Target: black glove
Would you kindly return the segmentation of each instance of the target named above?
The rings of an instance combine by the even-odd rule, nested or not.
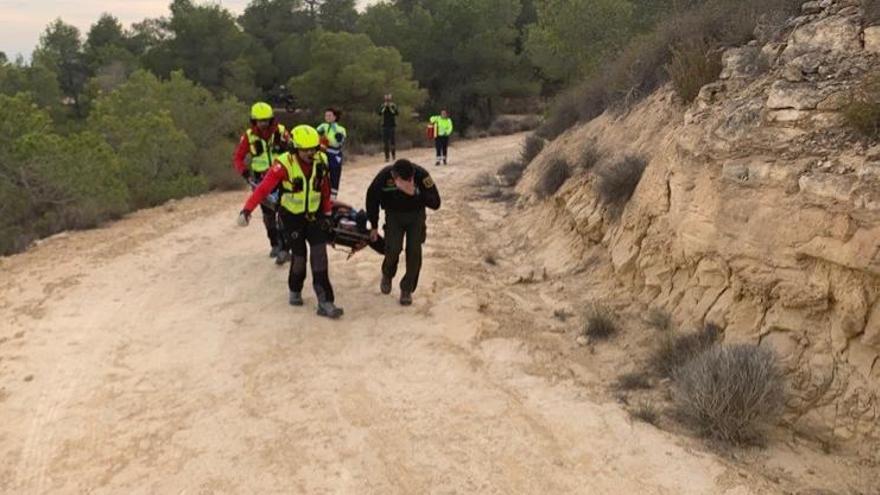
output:
[[[344,136],[342,133],[336,133],[334,137],[338,144],[343,142],[345,137]]]
[[[251,212],[244,209],[242,209],[239,215],[237,222],[239,226],[244,227],[248,225],[251,217]]]

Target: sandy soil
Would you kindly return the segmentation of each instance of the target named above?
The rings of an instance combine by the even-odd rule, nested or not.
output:
[[[504,204],[473,201],[471,182],[517,153],[521,135],[454,144],[450,166],[431,169],[445,201],[442,211],[430,214],[423,278],[413,306],[405,309],[378,291],[380,257],[365,251],[348,260],[343,252],[331,253],[331,276],[345,317],[336,323],[314,316],[314,295],[308,291],[304,309],[287,306],[286,270],[271,263],[260,222],[244,230],[234,224],[244,193],[226,193],[185,200],[138,213],[100,229],[57,236],[23,254],[0,259],[0,491],[11,494],[50,493],[280,493],[483,494],[550,493],[727,494],[776,493],[773,486],[697,448],[690,441],[632,420],[614,400],[599,400],[574,379],[534,372],[541,354],[513,336],[501,336],[497,293],[510,285],[505,274],[483,262],[482,240],[494,237],[489,227],[503,212]],[[362,159],[346,168],[341,198],[362,207],[365,187],[381,165],[378,159]],[[521,310],[541,303],[510,292],[502,300],[521,302]],[[416,151],[409,156],[428,164],[429,151]]]

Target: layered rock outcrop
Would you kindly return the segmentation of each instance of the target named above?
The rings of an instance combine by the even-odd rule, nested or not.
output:
[[[564,274],[581,265],[596,249],[604,253],[614,269],[614,283],[628,287],[645,305],[667,308],[682,325],[710,322],[723,327],[726,340],[758,343],[775,348],[790,374],[789,422],[797,429],[828,441],[879,454],[871,447],[880,444],[880,148],[859,140],[843,127],[841,111],[853,90],[867,74],[880,70],[880,26],[866,26],[857,0],[806,2],[801,16],[791,20],[781,36],[724,52],[722,79],[703,88],[695,102],[684,109],[666,87],[621,117],[607,114],[558,138],[530,165],[518,187],[526,213],[510,227],[528,237],[548,271]],[[586,148],[597,148],[604,157],[599,167],[611,166],[623,154],[639,154],[649,159],[648,167],[621,217],[614,220],[594,194],[595,173],[575,168]],[[552,198],[539,200],[532,193],[547,164],[560,154],[575,166],[572,177]]]

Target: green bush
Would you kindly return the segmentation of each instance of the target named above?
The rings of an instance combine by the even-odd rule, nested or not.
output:
[[[43,110],[26,94],[19,94],[15,96],[0,95],[0,150],[9,150],[14,141],[30,133],[43,134],[51,131],[52,123],[50,116]]]
[[[67,229],[92,227],[121,215],[133,208],[156,205],[169,199],[202,193],[211,188],[232,188],[241,183],[231,170],[230,157],[234,144],[231,139],[242,131],[247,121],[246,107],[234,100],[217,100],[208,92],[175,73],[167,82],[145,72],[135,72],[124,84],[94,100],[86,131],[76,130],[83,127],[80,121],[65,121],[65,136],[57,133],[47,112],[39,108],[27,94],[0,97],[0,255],[24,249],[33,239]]]
[[[334,33],[319,30],[313,32],[309,41],[311,49],[309,56],[321,62],[303,73],[290,79],[288,85],[303,106],[311,109],[304,117],[314,125],[322,121],[324,108],[335,107],[344,111],[340,122],[348,128],[351,144],[380,140],[380,119],[378,112],[385,93],[392,93],[401,111],[397,121],[399,138],[405,134],[412,139],[416,129],[423,134],[423,127],[413,120],[412,111],[425,101],[427,94],[412,77],[413,69],[394,47],[376,47],[367,35],[340,32]],[[453,115],[458,125],[460,119]]]
[[[235,190],[243,187],[243,182],[241,178],[230,164],[231,151],[238,144],[230,140],[217,140],[215,143],[197,151],[199,159],[199,175],[203,177],[206,181],[207,188],[214,190]]]
[[[139,71],[133,74],[126,83],[96,101],[89,122],[90,128],[103,134],[123,159],[123,176],[130,189],[134,207],[152,206],[170,199],[203,192],[210,188],[229,189],[241,185],[231,168],[231,155],[237,138],[248,125],[247,107],[234,99],[217,99],[207,90],[189,81],[179,72],[173,72],[167,81],[161,81],[150,73]]]
[[[120,178],[120,161],[112,149],[99,135],[87,132],[62,136],[52,133],[49,116],[34,105],[27,95],[19,95],[15,97],[0,96],[0,122],[17,125],[4,128],[0,140],[0,209],[3,218],[0,222],[0,253],[7,254],[24,248],[33,238],[49,235],[68,228],[82,228],[94,226],[108,219],[117,217],[127,211],[129,198],[127,189]]]
[[[784,380],[775,355],[768,349],[752,345],[738,345],[724,346],[716,345],[703,352],[678,369],[673,375],[675,407],[679,417],[705,436],[727,442],[749,444],[763,444],[767,429],[777,421],[783,409],[785,393]]]
[[[692,102],[697,96],[703,86],[716,80],[722,71],[721,51],[712,48],[710,44],[703,40],[690,40],[677,47],[672,49],[672,59],[666,67],[674,89],[679,97],[686,103]]]
[[[32,134],[22,139],[16,147],[16,152],[29,170],[25,174],[33,174],[28,183],[42,183],[42,192],[33,201],[37,211],[54,211],[57,224],[46,224],[47,231],[38,233],[46,235],[70,228],[84,228],[93,227],[106,220],[119,217],[128,210],[128,191],[119,176],[120,163],[113,151],[100,136],[93,133],[86,132],[65,137]]]

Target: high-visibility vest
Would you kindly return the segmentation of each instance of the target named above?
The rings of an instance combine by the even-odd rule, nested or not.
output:
[[[307,178],[303,172],[294,153],[286,152],[277,159],[287,172],[288,179],[282,182],[282,194],[280,202],[282,207],[294,214],[308,213],[313,214],[319,211],[321,204],[321,182],[325,175],[328,165],[327,156],[321,152],[316,153],[313,160],[311,177]]]
[[[246,135],[249,143],[251,160],[250,167],[253,172],[260,173],[265,173],[270,167],[275,157],[285,152],[285,144],[283,141],[283,137],[286,131],[283,125],[278,124],[276,131],[270,136],[269,141],[262,139],[258,134],[254,133],[252,128],[247,128]]]
[[[329,147],[334,148],[340,148],[343,143],[336,140],[336,133],[342,134],[344,140],[347,136],[347,132],[345,128],[337,123],[326,123],[326,122],[319,125],[316,129],[320,135],[326,137]]]
[[[449,136],[453,131],[453,126],[452,119],[448,117],[445,118],[439,115],[435,115],[430,118],[430,123],[435,126],[435,136]]]

